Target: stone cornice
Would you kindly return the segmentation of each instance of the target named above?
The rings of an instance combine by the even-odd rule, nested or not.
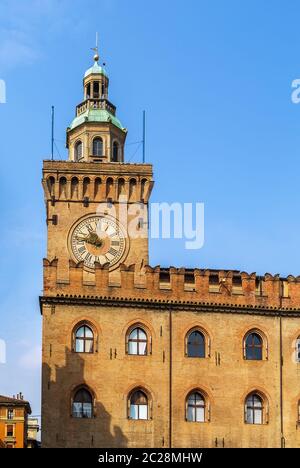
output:
[[[238,314],[271,316],[292,317],[300,317],[300,309],[294,308],[282,308],[259,306],[211,303],[199,302],[168,300],[156,300],[137,298],[111,297],[101,296],[58,295],[56,296],[40,296],[40,309],[42,314],[42,305],[45,304],[49,305],[64,304],[70,305],[101,306],[117,307],[146,308],[154,310],[183,311],[197,312],[216,313]]]

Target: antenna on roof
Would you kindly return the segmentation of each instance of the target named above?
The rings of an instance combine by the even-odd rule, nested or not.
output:
[[[90,49],[93,50],[95,52],[94,59],[95,62],[98,62],[99,60],[99,53],[98,36],[98,32],[96,32],[96,47]]]
[[[53,162],[54,158],[54,106],[52,106],[51,111],[52,116],[51,131],[51,159]]]
[[[146,144],[146,112],[144,109],[143,114],[143,163],[145,163]]]

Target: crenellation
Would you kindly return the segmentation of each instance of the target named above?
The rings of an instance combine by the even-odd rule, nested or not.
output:
[[[127,297],[166,299],[176,301],[186,301],[223,303],[228,305],[233,304],[242,306],[285,307],[300,307],[300,279],[290,276],[286,279],[267,274],[263,277],[264,286],[263,295],[257,295],[256,282],[257,277],[255,273],[242,272],[238,274],[241,279],[241,290],[236,290],[232,284],[233,278],[237,275],[236,271],[213,270],[189,269],[171,267],[167,269],[159,266],[153,267],[146,265],[145,270],[145,275],[136,282],[136,265],[120,264],[120,281],[111,277],[108,263],[102,266],[96,262],[94,273],[88,272],[88,278],[84,277],[85,271],[84,262],[77,263],[69,259],[69,271],[66,276],[70,280],[60,281],[57,274],[59,263],[58,259],[49,260],[44,258],[44,293],[49,296],[57,290],[66,293],[76,293],[80,291],[89,295],[92,289],[94,295],[109,295],[113,297],[119,294],[118,289],[122,289]],[[219,291],[212,290],[208,280],[212,275],[217,275],[219,279]],[[289,284],[288,296],[284,297],[280,286],[284,281]],[[194,283],[185,283],[186,271],[194,277]]]

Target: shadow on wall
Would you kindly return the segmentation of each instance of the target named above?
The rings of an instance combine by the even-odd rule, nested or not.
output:
[[[65,348],[65,359],[66,365],[62,367],[55,366],[51,367],[47,364],[43,364],[42,375],[42,448],[52,448],[56,447],[61,448],[77,447],[86,448],[99,448],[103,447],[110,448],[116,447],[123,448],[127,447],[128,440],[120,427],[115,425],[111,429],[111,416],[102,403],[94,398],[93,418],[74,418],[72,415],[72,398],[77,387],[85,386],[90,390],[93,396],[93,390],[84,379],[84,361],[80,355]]]

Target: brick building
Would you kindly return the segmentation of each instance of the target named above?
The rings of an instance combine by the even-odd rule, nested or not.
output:
[[[124,148],[127,132],[116,116],[116,108],[108,99],[109,78],[95,55],[95,63],[84,75],[84,101],[77,106],[75,119],[67,130],[68,161],[44,161],[43,176],[48,236],[47,257],[44,261],[44,290],[40,300],[43,322],[42,447],[300,447],[300,277],[283,278],[267,274],[263,277],[238,271],[214,271],[195,269],[150,267],[148,255],[148,205],[153,185],[152,165],[148,164],[131,164],[124,162]]]

